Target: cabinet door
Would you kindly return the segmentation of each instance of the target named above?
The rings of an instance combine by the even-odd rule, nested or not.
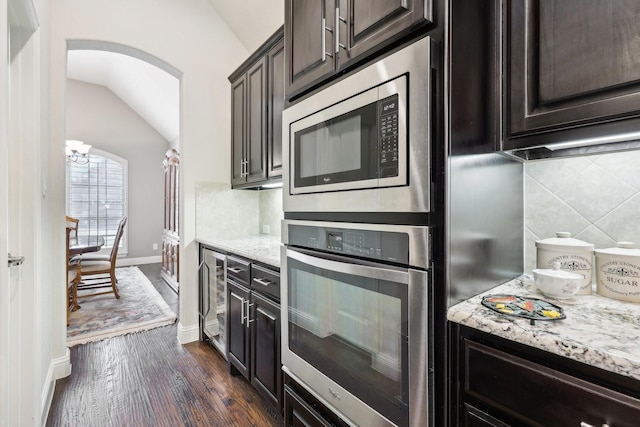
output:
[[[267,57],[269,70],[268,77],[269,81],[268,86],[268,100],[269,114],[267,143],[268,161],[268,178],[282,176],[282,113],[284,109],[285,93],[285,67],[284,40],[281,40],[268,52]]]
[[[506,60],[507,66],[506,121],[508,138],[555,129],[560,129],[607,121],[640,116],[640,20],[636,19],[640,12],[640,3],[636,1],[598,1],[566,0],[554,2],[535,0],[512,0],[506,2]],[[520,148],[528,144],[513,140],[505,142],[505,149]],[[537,145],[555,134],[541,135]]]
[[[246,75],[244,75],[232,84],[231,92],[232,104],[231,148],[231,168],[232,178],[231,176],[232,185],[244,183],[246,181],[245,172],[245,151],[246,131],[247,97],[246,93],[247,87]]]
[[[252,307],[251,312],[251,334],[252,338],[251,345],[252,376],[251,383],[259,391],[277,408],[281,408],[282,398],[282,378],[280,348],[280,305],[275,303],[252,291],[251,298]]]
[[[249,291],[229,280],[227,286],[228,321],[227,334],[228,353],[229,369],[231,373],[239,373],[249,380],[249,367],[248,360],[250,348],[249,331],[247,327],[248,319]]]
[[[247,114],[246,118],[247,128],[247,134],[245,158],[245,162],[248,162],[245,168],[248,182],[260,181],[266,179],[266,128],[267,120],[266,63],[266,59],[263,57],[247,71]]]
[[[335,65],[335,42],[333,36],[333,29],[335,17],[336,0],[285,0],[285,46],[287,59],[286,82],[286,92],[288,99],[305,88],[334,73]]]
[[[340,10],[339,29],[338,33],[341,45],[338,57],[338,69],[343,68],[360,59],[382,49],[412,31],[432,22],[432,0],[339,0]]]

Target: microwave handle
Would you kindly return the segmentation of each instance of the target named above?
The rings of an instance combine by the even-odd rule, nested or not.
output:
[[[323,269],[351,275],[380,280],[390,281],[403,284],[409,284],[409,274],[408,270],[398,270],[382,267],[377,267],[366,265],[335,261],[327,258],[303,253],[295,250],[287,249],[286,254],[287,258],[291,258],[306,264]]]

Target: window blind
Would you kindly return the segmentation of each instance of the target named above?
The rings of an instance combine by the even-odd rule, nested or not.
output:
[[[90,154],[88,163],[82,164],[72,162],[67,165],[67,214],[80,220],[78,236],[103,236],[105,240],[105,248],[109,248],[113,245],[119,222],[125,214],[126,180],[125,166],[117,161],[95,154]],[[123,247],[123,240],[119,245]]]

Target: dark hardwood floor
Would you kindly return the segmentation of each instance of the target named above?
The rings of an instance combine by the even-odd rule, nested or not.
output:
[[[279,426],[283,424],[279,412],[264,401],[244,378],[232,376],[228,373],[226,360],[211,346],[200,341],[181,346],[177,339],[177,325],[169,326],[72,347],[71,352],[72,375],[57,382],[46,426],[129,426],[133,427],[154,426],[167,427],[190,426]],[[178,296],[160,277],[160,264],[139,266],[177,314]]]

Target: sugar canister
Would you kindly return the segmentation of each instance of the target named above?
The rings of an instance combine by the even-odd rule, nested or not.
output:
[[[592,294],[592,270],[594,245],[578,239],[572,238],[570,232],[557,232],[556,237],[544,239],[536,241],[536,256],[538,269],[550,269],[556,261],[561,264],[559,269],[570,272],[577,273],[583,276],[578,294]]]
[[[597,293],[603,296],[615,299],[633,302],[637,303],[640,302],[640,249],[635,249],[633,242],[618,242],[617,247],[604,249],[595,250]]]

